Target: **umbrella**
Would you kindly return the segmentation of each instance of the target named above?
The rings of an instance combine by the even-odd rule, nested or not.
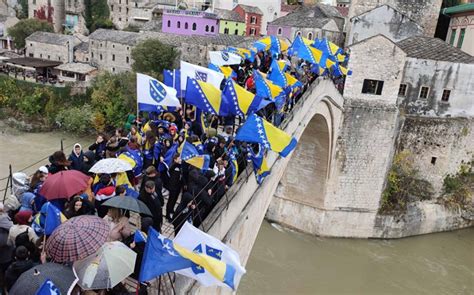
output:
[[[126,161],[121,159],[115,158],[106,158],[108,159],[103,159],[97,162],[89,171],[90,172],[98,174],[103,173],[111,174],[112,173],[125,172],[133,169],[133,167]]]
[[[90,177],[76,170],[69,170],[65,171],[61,171],[55,174],[50,175],[46,180],[40,190],[39,194],[44,196],[47,200],[51,200],[65,198],[69,198],[79,192],[85,190],[88,186],[88,182]]]
[[[107,200],[107,201],[102,204],[104,206],[129,210],[135,212],[145,214],[147,215],[152,216],[152,214],[148,207],[147,208],[146,204],[139,200],[129,196],[117,196]]]
[[[46,253],[56,262],[62,263],[67,262],[72,262],[83,259],[97,251],[106,241],[109,234],[110,228],[106,221],[96,216],[86,215],[74,217],[58,226],[48,239],[46,245]]]
[[[134,272],[135,263],[137,254],[121,242],[116,241],[106,243],[94,254],[80,261],[76,261],[73,266],[74,271],[79,280],[78,284],[85,290],[100,289],[111,289]]]
[[[44,263],[36,266],[23,273],[17,280],[8,293],[11,295],[17,295],[36,294],[37,291],[46,280],[50,279],[63,295],[70,294],[78,280],[74,274],[72,268],[60,264],[52,263]]]

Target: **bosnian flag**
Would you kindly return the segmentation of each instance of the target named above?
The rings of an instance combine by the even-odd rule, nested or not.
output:
[[[205,82],[211,84],[219,90],[221,83],[224,78],[224,74],[201,66],[196,65],[181,61],[180,68],[181,74],[181,90],[185,90],[187,83],[187,78],[189,78]]]
[[[177,95],[177,91],[173,88],[165,85],[159,81],[147,75],[137,73],[137,98],[138,106],[139,110],[146,111],[157,111],[158,106],[165,106],[178,107],[180,106],[180,102],[176,95]]]
[[[214,64],[218,66],[231,65],[240,64],[242,60],[242,58],[238,55],[234,53],[223,51],[209,51],[209,55],[211,63]]]

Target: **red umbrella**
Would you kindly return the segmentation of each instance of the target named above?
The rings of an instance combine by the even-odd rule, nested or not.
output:
[[[77,193],[82,191],[87,188],[90,177],[78,171],[74,170],[68,170],[64,171],[60,171],[55,174],[49,175],[39,192],[42,195],[48,200],[51,200],[65,198],[69,198]]]
[[[60,225],[47,240],[45,249],[48,256],[52,258],[54,262],[61,263],[78,261],[85,258],[90,255],[94,254],[106,241],[109,235],[110,228],[106,221],[96,216],[88,215],[84,215],[82,216],[74,217]]]

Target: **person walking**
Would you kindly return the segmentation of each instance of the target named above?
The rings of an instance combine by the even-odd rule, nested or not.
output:
[[[139,195],[138,199],[143,202],[144,202],[147,207],[151,211],[153,220],[153,228],[159,232],[161,232],[162,220],[163,219],[162,210],[163,205],[160,201],[158,196],[155,190],[155,183],[153,180],[149,180],[144,184],[145,190]],[[142,214],[142,218],[146,216]]]

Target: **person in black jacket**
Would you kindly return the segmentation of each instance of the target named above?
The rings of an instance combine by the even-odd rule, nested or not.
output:
[[[154,181],[155,185],[155,191],[159,199],[161,204],[164,204],[164,198],[162,192],[163,187],[162,180],[159,174],[154,166],[149,166],[145,171],[145,176],[144,176],[142,181],[142,185],[140,188],[140,194],[142,194],[145,190],[145,185],[144,185],[148,180]]]
[[[29,259],[29,253],[26,247],[22,246],[18,246],[15,251],[15,261],[7,269],[5,273],[5,278],[6,286],[7,290],[10,290],[17,280],[22,274],[36,265],[33,261]]]
[[[174,209],[178,198],[180,194],[183,187],[182,167],[181,166],[182,161],[180,156],[178,153],[173,156],[173,162],[169,170],[169,196],[166,208],[166,219],[171,220],[174,214]]]
[[[89,146],[89,150],[91,151],[95,151],[95,160],[98,161],[104,158],[105,158],[106,144],[108,140],[108,138],[102,133],[100,133],[97,135],[96,142]]]
[[[72,162],[71,163],[70,169],[75,170],[81,171],[82,169],[83,164],[84,160],[84,156],[81,145],[78,143],[77,142],[74,146],[72,151],[68,158],[68,161]]]
[[[145,190],[139,195],[138,199],[145,203],[145,204],[152,213],[153,223],[153,228],[161,233],[161,228],[163,216],[162,215],[162,209],[163,203],[161,203],[159,198],[155,190],[155,183],[152,179],[145,182]],[[142,217],[146,217],[147,216],[141,213]]]

